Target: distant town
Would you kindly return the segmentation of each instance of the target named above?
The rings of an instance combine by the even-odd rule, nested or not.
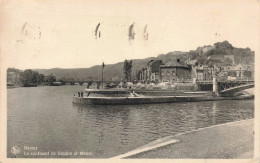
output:
[[[247,48],[234,48],[229,42],[225,41],[223,42],[216,43],[212,46],[198,47],[196,50],[187,52],[171,52],[167,54],[160,55],[154,58],[149,58],[141,60],[125,60],[124,62],[112,65],[106,65],[94,66],[91,71],[80,69],[71,70],[66,72],[66,69],[59,69],[52,72],[47,70],[34,70],[28,69],[23,71],[13,68],[9,68],[7,71],[7,87],[22,87],[45,86],[79,85],[85,85],[91,88],[101,88],[101,86],[107,88],[137,87],[141,88],[156,87],[165,87],[169,88],[178,86],[184,89],[192,89],[194,86],[194,80],[199,81],[212,81],[213,77],[217,77],[218,80],[239,81],[254,80],[254,52]],[[206,86],[200,90],[204,90],[213,89]],[[73,77],[74,74],[79,75]]]

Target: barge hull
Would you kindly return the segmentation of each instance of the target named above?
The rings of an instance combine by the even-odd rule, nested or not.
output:
[[[140,97],[75,97],[73,98],[73,102],[74,104],[87,105],[126,105],[147,104],[153,104],[166,103],[187,102],[211,101],[228,100],[240,100],[253,99],[255,95],[245,95],[247,96],[228,97],[224,97],[204,96],[160,96]]]

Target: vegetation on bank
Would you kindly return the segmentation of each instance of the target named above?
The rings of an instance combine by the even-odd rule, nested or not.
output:
[[[7,73],[7,82],[9,83],[13,83],[16,85],[18,85],[24,87],[32,87],[40,85],[44,85],[53,86],[56,81],[56,77],[52,74],[46,76],[36,71],[30,70],[32,69],[27,69],[23,71],[16,69],[12,68],[8,68]]]
[[[84,81],[82,80],[71,78],[66,78],[64,77],[58,80],[56,78],[52,73],[49,75],[44,76],[46,75],[40,73],[36,71],[30,70],[32,69],[27,69],[23,71],[18,69],[12,68],[8,68],[7,71],[7,85],[10,86],[32,87],[35,87],[40,85],[53,86],[66,85],[64,84],[74,85],[76,84],[83,85]],[[90,85],[92,82],[93,81],[89,81]]]

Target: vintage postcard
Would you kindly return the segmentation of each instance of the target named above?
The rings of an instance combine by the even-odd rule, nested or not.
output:
[[[260,0],[228,0],[224,1],[210,0],[166,0],[162,1],[148,0],[137,1],[133,0],[63,0],[19,0],[1,0],[0,5],[0,37],[1,73],[0,145],[0,163],[13,162],[50,162],[101,161],[100,159],[113,162],[143,161],[174,162],[184,161],[191,162],[217,161],[232,162],[259,162],[259,101],[258,97],[260,41]]]

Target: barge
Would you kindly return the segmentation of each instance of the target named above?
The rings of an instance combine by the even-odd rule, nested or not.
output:
[[[75,104],[86,105],[126,105],[147,104],[169,103],[184,102],[188,102],[209,101],[230,100],[238,100],[253,99],[255,95],[242,95],[234,97],[220,97],[212,95],[189,95],[167,96],[146,96],[139,94],[135,93],[135,91],[129,90],[124,90],[116,89],[112,90],[108,89],[106,90],[92,89],[86,89],[85,92],[85,96],[81,97],[74,97],[73,99],[73,103]]]

